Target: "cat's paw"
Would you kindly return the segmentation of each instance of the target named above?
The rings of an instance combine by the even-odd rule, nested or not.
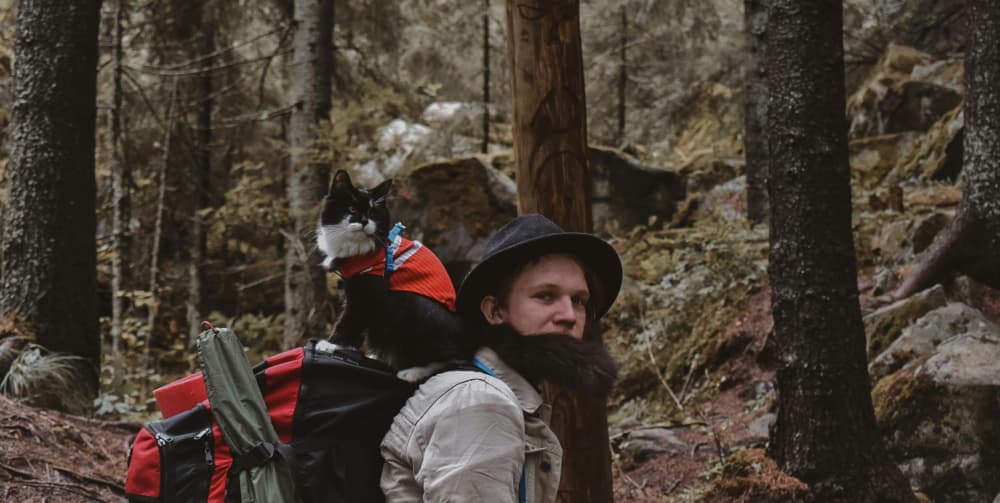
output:
[[[333,354],[337,350],[344,347],[333,343],[324,339],[317,342],[314,347],[315,351]]]
[[[412,383],[418,383],[436,374],[447,366],[447,362],[437,362],[424,366],[420,366],[403,369],[397,372],[396,376],[400,379]]]

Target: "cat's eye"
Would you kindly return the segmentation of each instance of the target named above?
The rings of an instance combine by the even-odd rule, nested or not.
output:
[[[357,208],[354,206],[350,206],[349,208],[349,212],[352,214],[357,214],[358,212]]]

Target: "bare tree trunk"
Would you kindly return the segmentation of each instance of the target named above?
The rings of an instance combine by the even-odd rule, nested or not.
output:
[[[316,124],[329,118],[332,69],[331,65],[332,53],[331,36],[333,21],[332,0],[295,0],[293,21],[295,28],[292,79],[292,98],[295,104],[288,131],[291,167],[287,180],[287,193],[293,226],[286,254],[285,310],[285,345],[290,348],[306,338],[322,336],[326,325],[325,304],[326,277],[313,240],[317,216],[315,211],[324,194],[329,175],[327,166],[313,159],[312,141]]]
[[[744,150],[745,155],[746,190],[748,218],[751,223],[761,223],[767,220],[768,207],[767,198],[767,183],[768,163],[766,126],[767,112],[767,79],[765,58],[767,49],[766,31],[767,27],[767,10],[763,0],[744,0],[746,40],[748,53],[744,92],[745,116]]]
[[[4,216],[2,256],[3,274],[0,283],[0,313],[21,315],[35,327],[38,342],[51,350],[85,357],[93,366],[85,370],[87,384],[97,392],[101,345],[97,319],[95,134],[96,112],[96,77],[100,12],[99,0],[61,2],[50,0],[20,0],[16,17],[14,93],[10,126],[9,201]]]
[[[517,168],[518,213],[542,213],[569,231],[590,231],[592,227],[590,175],[587,152],[586,115],[578,0],[545,2],[536,7],[513,0],[506,0],[508,59],[511,75],[514,117],[514,155]],[[558,500],[566,502],[612,502],[611,468],[605,403],[577,395],[563,388],[547,385],[542,389],[546,401],[553,405],[552,427],[565,450]],[[587,336],[600,338],[599,332]]]
[[[483,44],[482,48],[483,52],[483,137],[481,147],[482,154],[488,154],[489,146],[490,111],[489,112],[490,96],[490,57],[489,34],[489,12],[490,4],[489,0],[484,0],[483,25]]]
[[[626,123],[627,83],[628,78],[627,67],[628,18],[625,4],[620,7],[621,26],[619,55],[620,59],[620,67],[618,87],[618,146],[624,146],[626,142]]]
[[[209,207],[209,196],[211,188],[212,145],[213,77],[212,67],[216,58],[207,56],[202,63],[202,71],[199,78],[199,95],[198,126],[196,148],[196,162],[192,196],[194,200],[191,225],[191,240],[189,244],[190,260],[188,266],[188,296],[186,314],[190,344],[194,344],[201,329],[204,286],[203,273],[206,245],[206,240],[202,210]],[[202,5],[201,19],[203,44],[199,55],[210,56],[216,52],[216,23],[210,6]]]
[[[108,151],[111,159],[113,216],[112,223],[112,300],[111,353],[116,356],[120,354],[120,343],[125,305],[122,292],[129,289],[126,262],[131,249],[128,225],[130,200],[128,192],[129,166],[124,162],[121,141],[122,89],[122,71],[123,49],[122,43],[123,21],[126,0],[116,0],[114,5],[112,33],[113,40],[112,57],[112,88],[111,105],[108,116]],[[116,372],[115,379],[120,378]]]
[[[149,286],[150,298],[149,302],[146,339],[144,345],[142,368],[150,368],[150,350],[156,329],[156,320],[159,308],[159,301],[158,270],[165,204],[167,173],[170,160],[172,133],[175,122],[175,107],[177,98],[178,84],[175,76],[173,82],[163,127],[163,153],[158,176],[158,193],[153,235],[150,255]]]
[[[768,136],[771,171],[768,182],[770,202],[770,275],[775,335],[779,353],[777,377],[778,415],[771,437],[770,453],[785,471],[809,484],[821,501],[881,502],[916,501],[904,476],[885,454],[876,426],[871,399],[863,327],[857,293],[855,256],[853,245],[842,44],[842,5],[831,1],[772,0],[767,16]]]
[[[1000,90],[1000,4],[985,0],[969,0],[966,4],[966,13],[970,37],[965,59],[966,95],[964,110],[966,128],[963,146],[964,155],[961,179],[963,197],[958,214],[949,227],[936,238],[935,243],[914,271],[892,295],[896,298],[904,298],[937,282],[945,280],[958,271],[982,283],[1000,289]]]

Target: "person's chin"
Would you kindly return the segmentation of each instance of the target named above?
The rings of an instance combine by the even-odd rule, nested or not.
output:
[[[492,347],[504,361],[527,379],[536,385],[545,380],[598,397],[606,397],[610,392],[617,374],[617,365],[600,342],[584,340],[565,330],[527,335],[522,335],[509,326],[503,325],[488,328],[488,345]]]

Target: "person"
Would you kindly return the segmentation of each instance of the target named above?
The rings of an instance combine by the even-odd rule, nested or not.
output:
[[[380,447],[385,462],[380,485],[388,503],[416,501],[448,502],[553,502],[556,497],[562,462],[562,447],[548,425],[551,408],[543,402],[537,388],[544,379],[599,397],[608,396],[618,368],[601,343],[583,337],[609,309],[622,286],[622,262],[612,246],[592,234],[567,232],[541,214],[519,216],[497,231],[485,244],[482,259],[471,269],[460,286],[456,305],[467,327],[468,334],[478,346],[472,363],[476,369],[444,371],[423,383],[396,416]]]

